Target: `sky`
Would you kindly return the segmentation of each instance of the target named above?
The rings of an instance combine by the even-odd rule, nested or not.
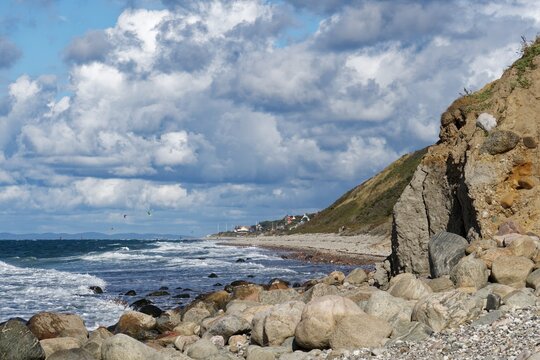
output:
[[[149,232],[203,235],[239,225],[321,210],[349,189],[368,179],[400,156],[438,141],[440,114],[466,89],[473,92],[496,78],[519,56],[521,37],[534,40],[540,26],[540,3],[533,1],[273,0],[3,0],[0,4],[0,232]]]

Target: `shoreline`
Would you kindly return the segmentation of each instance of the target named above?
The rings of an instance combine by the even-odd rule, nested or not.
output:
[[[220,245],[244,247],[254,246],[266,249],[283,251],[289,259],[295,259],[312,263],[324,263],[346,265],[357,265],[361,266],[370,265],[383,261],[391,254],[390,240],[389,236],[376,236],[367,234],[351,236],[341,236],[337,234],[297,234],[298,235],[260,236],[255,236],[219,238],[213,237],[207,240],[215,241]]]

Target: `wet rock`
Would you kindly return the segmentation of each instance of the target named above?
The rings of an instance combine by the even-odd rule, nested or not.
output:
[[[524,257],[508,256],[502,256],[494,260],[492,266],[492,273],[491,275],[494,281],[501,284],[509,285],[516,288],[524,287],[528,276],[534,268],[534,263],[529,259]]]
[[[183,294],[178,294],[173,296],[173,298],[181,299],[185,299],[190,298],[190,294],[186,293],[181,293]]]
[[[269,280],[267,291],[268,290],[281,290],[288,289],[290,285],[291,284],[287,281],[282,279],[276,278]]]
[[[245,259],[241,258],[240,258],[236,260],[236,263],[244,263],[247,261]]]
[[[157,323],[154,317],[140,312],[132,311],[126,311],[120,318],[116,327],[116,331],[122,333],[126,334],[135,338],[140,337],[142,332],[154,329]]]
[[[159,317],[163,312],[160,308],[154,305],[150,304],[142,306],[141,306],[138,311],[144,314],[151,315],[149,316],[155,317]]]
[[[218,278],[218,275],[214,273],[210,273],[208,276],[208,278]]]
[[[67,314],[47,312],[42,312],[31,317],[28,322],[28,327],[39,340],[64,336],[70,336],[85,341],[89,335],[83,321],[79,316],[72,314]]]
[[[143,298],[136,301],[129,305],[130,307],[136,311],[139,311],[143,306],[152,304],[154,303],[150,300],[146,299]]]
[[[146,296],[158,297],[163,296],[167,296],[171,294],[168,291],[164,290],[158,290],[156,291],[151,292]]]
[[[212,286],[216,287],[220,287],[224,285],[222,284],[218,282],[219,283],[216,283]]]
[[[89,289],[93,291],[95,295],[96,294],[103,294],[103,289],[101,287],[97,286],[89,286]]]
[[[134,291],[136,290],[131,290],[127,291],[124,295],[127,296],[135,296],[138,294]]]
[[[16,320],[10,320],[0,325],[0,359],[21,360],[45,360],[45,353],[36,336],[22,323]]]
[[[437,278],[445,275],[449,275],[450,271],[465,254],[465,250],[469,245],[466,239],[456,234],[445,232],[441,232],[433,236],[432,236],[428,244],[428,249],[431,278]]]
[[[515,148],[518,143],[520,139],[519,135],[511,131],[505,130],[493,130],[488,136],[484,142],[480,149],[480,153],[488,153],[491,155],[495,155],[504,153],[509,151]]]

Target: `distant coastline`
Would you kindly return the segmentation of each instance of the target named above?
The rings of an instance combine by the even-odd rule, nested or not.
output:
[[[78,240],[82,239],[89,240],[148,240],[156,239],[163,240],[170,240],[191,239],[195,237],[191,236],[176,234],[138,233],[123,233],[109,234],[97,232],[67,233],[33,233],[17,234],[4,232],[0,234],[0,241],[3,240]]]

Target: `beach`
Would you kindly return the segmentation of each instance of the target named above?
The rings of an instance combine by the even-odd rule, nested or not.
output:
[[[209,239],[215,240],[222,244],[234,246],[253,246],[283,251],[287,251],[290,257],[305,261],[335,263],[355,265],[367,265],[382,261],[391,253],[390,237],[387,235],[370,235],[366,234],[351,236],[341,236],[337,234],[297,234],[293,235],[267,236],[266,235],[252,236],[246,236],[222,238],[213,237]]]

